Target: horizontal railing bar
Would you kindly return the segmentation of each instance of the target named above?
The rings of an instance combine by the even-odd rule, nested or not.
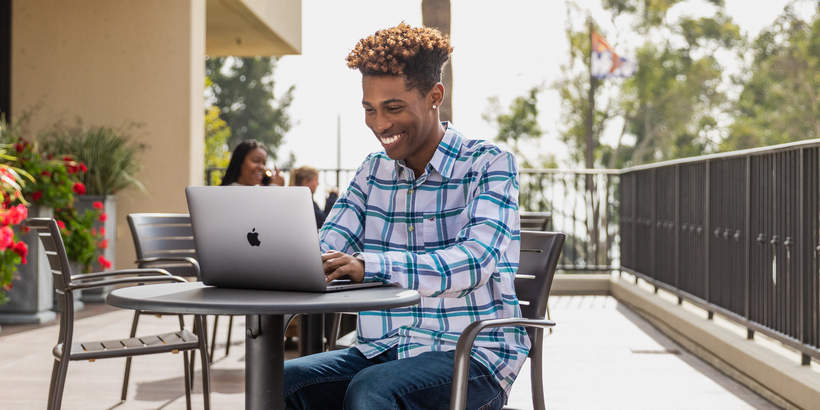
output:
[[[638,171],[684,164],[696,163],[711,160],[763,155],[803,148],[820,147],[820,139],[812,139],[808,140],[786,143],[777,145],[739,150],[721,153],[709,154],[691,157],[670,160],[653,163],[638,165],[621,169],[618,174],[623,174]]]

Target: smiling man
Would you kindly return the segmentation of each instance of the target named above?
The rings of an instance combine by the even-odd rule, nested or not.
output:
[[[448,408],[455,346],[460,334],[472,321],[521,316],[513,284],[519,256],[518,182],[514,157],[491,143],[464,138],[451,124],[440,122],[438,109],[445,95],[440,73],[452,50],[447,38],[431,28],[415,28],[402,24],[362,39],[347,57],[348,66],[361,71],[365,121],[384,150],[368,156],[320,230],[324,269],[328,280],[347,277],[355,281],[379,281],[418,291],[422,297],[419,306],[359,313],[356,347],[299,358],[285,362],[285,396],[287,407],[325,409]],[[488,329],[478,337],[471,355],[467,408],[500,409],[529,350],[529,340],[523,327]]]

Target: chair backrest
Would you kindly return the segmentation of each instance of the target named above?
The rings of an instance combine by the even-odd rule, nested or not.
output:
[[[520,230],[539,231],[548,231],[551,223],[551,212],[526,212],[522,211],[520,214]]]
[[[49,264],[53,280],[53,285],[60,300],[59,305],[61,314],[60,323],[59,342],[63,342],[66,338],[70,339],[74,313],[74,301],[73,292],[67,288],[72,284],[71,278],[72,273],[62,237],[55,219],[51,218],[30,218],[25,221],[26,225],[34,231],[43,245]],[[31,255],[30,258],[36,258],[38,255]]]
[[[192,228],[189,214],[165,213],[131,213],[127,217],[134,244],[137,259],[142,259],[154,257],[191,257],[196,259],[196,253]],[[188,277],[197,276],[194,268],[187,264],[178,264],[168,263],[163,264],[163,268],[169,271],[172,275]]]
[[[515,277],[515,291],[521,305],[522,316],[526,318],[537,318],[542,320],[545,316],[549,294],[558,261],[566,234],[555,232],[525,231],[521,230],[521,235],[519,267]],[[531,328],[527,328],[531,341],[535,342],[535,331]]]

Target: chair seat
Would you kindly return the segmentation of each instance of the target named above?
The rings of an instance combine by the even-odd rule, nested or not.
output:
[[[121,339],[116,339],[105,341],[81,342],[73,343],[70,354],[70,360],[81,360],[98,359],[139,355],[195,349],[199,348],[199,342],[197,336],[187,330],[183,330],[175,332]],[[55,345],[53,353],[56,358],[62,357],[63,343]]]

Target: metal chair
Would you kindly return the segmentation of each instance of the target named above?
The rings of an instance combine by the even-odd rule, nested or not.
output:
[[[474,341],[480,331],[490,327],[500,327],[517,325],[526,327],[532,346],[528,355],[531,361],[531,373],[532,401],[534,409],[545,409],[543,390],[542,353],[543,328],[555,326],[554,322],[544,319],[550,290],[558,260],[565,237],[564,233],[525,231],[521,231],[521,249],[518,273],[515,278],[515,286],[516,294],[521,304],[522,318],[493,319],[474,322],[467,327],[459,338],[456,348],[450,406],[451,410],[464,409],[466,405],[467,389],[467,379],[469,371],[470,355]]]
[[[26,225],[35,230],[43,245],[52,271],[53,283],[61,305],[60,325],[58,340],[52,351],[54,358],[47,409],[60,409],[69,362],[73,360],[88,360],[92,362],[98,359],[133,356],[169,352],[174,353],[198,350],[204,353],[206,348],[204,331],[200,330],[195,334],[185,329],[183,320],[180,314],[180,330],[157,335],[98,341],[74,342],[74,292],[82,290],[114,285],[139,284],[163,282],[185,282],[185,280],[160,269],[133,269],[72,275],[63,241],[56,220],[49,218],[31,218],[26,221]],[[202,378],[205,409],[210,409],[210,378],[206,357],[202,354]],[[188,373],[189,369],[187,353],[183,353],[184,378],[187,408],[191,409],[191,379]],[[195,316],[195,321],[203,322],[202,316]],[[124,390],[128,380],[127,371],[124,380]]]
[[[520,230],[539,231],[547,231],[550,229],[551,219],[551,212],[530,212],[522,211],[519,212],[520,218]]]
[[[155,267],[165,269],[175,275],[200,280],[200,268],[196,258],[196,253],[191,222],[189,214],[167,213],[131,213],[127,217],[134,244],[138,267],[143,268]],[[214,316],[214,320],[210,345],[209,359],[213,363],[219,316]],[[225,356],[229,354],[233,321],[233,316],[229,316],[228,332],[225,349]],[[133,325],[135,329],[140,312],[136,310]]]

